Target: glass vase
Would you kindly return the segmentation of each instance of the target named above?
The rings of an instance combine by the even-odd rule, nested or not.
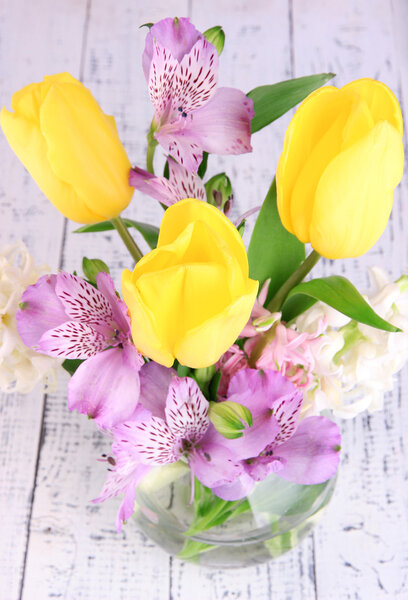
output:
[[[220,568],[237,568],[263,563],[279,556],[297,545],[312,529],[333,494],[336,477],[318,485],[301,485],[289,482],[274,474],[257,483],[250,495],[236,502],[222,501],[196,480],[195,485],[194,500],[191,499],[191,477],[188,468],[178,463],[154,470],[154,474],[138,487],[137,504],[134,516],[140,529],[151,539],[170,554],[184,560],[188,560],[204,566]]]

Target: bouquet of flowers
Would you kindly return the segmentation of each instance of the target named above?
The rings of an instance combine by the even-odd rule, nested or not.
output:
[[[9,143],[49,200],[68,218],[84,225],[76,232],[87,233],[116,229],[130,253],[129,268],[122,271],[121,298],[104,260],[83,258],[83,277],[63,271],[51,275],[35,265],[24,246],[7,247],[0,256],[2,319],[0,334],[0,382],[4,388],[24,391],[61,365],[69,372],[68,407],[88,416],[112,441],[112,450],[102,457],[108,468],[105,484],[95,502],[123,496],[116,522],[118,531],[134,513],[143,530],[174,554],[212,564],[242,564],[269,559],[292,547],[307,531],[331,495],[340,458],[340,429],[330,416],[351,417],[365,409],[376,410],[407,357],[407,276],[392,284],[379,269],[373,269],[373,291],[364,298],[345,277],[307,278],[320,256],[336,259],[361,256],[373,246],[386,226],[403,169],[402,116],[396,97],[383,83],[364,78],[339,89],[324,85],[334,74],[319,74],[259,87],[248,93],[218,85],[218,66],[225,40],[221,26],[201,33],[185,18],[168,18],[148,26],[142,62],[154,114],[147,137],[146,170],[130,164],[112,117],[104,114],[89,90],[67,73],[47,76],[42,83],[28,85],[12,97],[12,112],[2,108],[0,123]],[[277,171],[264,202],[233,222],[229,218],[233,201],[232,184],[225,172],[205,180],[209,156],[251,152],[251,136],[301,102],[287,130]],[[120,217],[131,200],[134,188],[157,200],[164,209],[160,227]],[[259,212],[247,252],[242,239],[249,214]],[[159,144],[164,151],[163,175],[154,174],[154,153]],[[141,235],[151,250],[144,256],[131,233]],[[304,244],[312,245],[307,258]]]

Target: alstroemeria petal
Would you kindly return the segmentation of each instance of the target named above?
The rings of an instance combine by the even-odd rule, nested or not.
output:
[[[169,179],[174,189],[177,200],[181,200],[187,198],[196,198],[200,200],[206,201],[206,191],[202,179],[194,173],[189,171],[177,163],[177,162],[169,158]]]
[[[201,162],[202,158],[202,153],[201,140],[196,134],[191,124],[185,125],[184,120],[182,124],[178,123],[174,125],[166,126],[155,134],[156,139],[169,155],[173,156],[179,163],[189,171],[196,173]]]
[[[113,317],[116,325],[122,333],[130,335],[130,319],[128,315],[128,309],[125,303],[117,296],[114,283],[112,277],[107,273],[103,272],[99,272],[96,277],[97,288],[109,302],[111,307]]]
[[[337,425],[325,417],[321,416],[305,418],[299,425],[294,435],[287,441],[277,447],[274,451],[276,457],[285,461],[283,467],[279,472],[279,476],[293,482],[305,485],[309,485],[321,483],[333,477],[336,473],[340,458],[340,451],[341,435]]]
[[[153,465],[161,465],[175,462],[180,458],[180,454],[177,452],[179,439],[176,438],[164,420],[160,418],[152,416],[152,417],[141,422],[129,422],[124,425],[130,430],[129,435],[131,437],[133,446],[138,454],[142,463]]]
[[[150,67],[149,82],[149,95],[155,110],[155,117],[158,122],[165,111],[170,109],[172,96],[173,80],[176,69],[179,65],[169,49],[163,46],[158,41],[153,41],[153,54]]]
[[[62,272],[57,275],[57,280],[55,288],[58,297],[62,303],[68,316],[72,319],[78,321],[105,326],[114,320],[112,310],[108,299],[96,288],[79,277],[66,272]]]
[[[16,316],[18,332],[23,341],[27,346],[31,347],[37,344],[41,337],[45,332],[58,326],[67,321],[67,315],[62,304],[55,293],[56,275],[45,275],[38,280],[35,284],[28,287],[21,296],[21,307]]]
[[[219,63],[218,54],[214,46],[203,38],[198,40],[187,56],[186,54],[176,70],[173,82],[172,100],[172,110],[180,112],[181,118],[187,118],[190,113],[199,109],[205,105],[213,95],[217,84]]]
[[[202,393],[197,383],[192,379],[187,377],[183,378],[174,377],[171,381],[168,392],[165,411],[167,422],[172,432],[176,437],[185,439],[194,442],[199,441],[207,430],[209,425],[209,420],[208,413],[209,403]]]
[[[254,479],[244,471],[236,480],[231,483],[213,487],[212,490],[215,495],[223,499],[223,500],[232,501],[238,500],[245,497],[250,494],[255,484]]]
[[[181,62],[184,55],[189,53],[191,49],[197,41],[202,35],[190,22],[189,18],[182,18],[166,18],[156,23],[150,30],[146,37],[145,47],[142,58],[143,70],[147,81],[149,80],[150,66],[153,54],[153,45],[155,39],[163,46],[169,49],[178,62]]]
[[[240,90],[233,88],[218,88],[208,103],[194,113],[192,121],[187,125],[192,139],[196,141],[204,151],[221,155],[228,154],[240,154],[252,151],[251,143],[251,120],[254,115],[253,102]]]
[[[50,356],[67,358],[72,359],[86,359],[93,356],[107,347],[107,342],[105,336],[85,323],[72,321],[68,321],[63,324],[47,331],[43,334],[38,343],[36,350]]]
[[[279,433],[274,441],[274,444],[280,444],[291,438],[296,429],[298,417],[302,406],[303,399],[303,395],[301,391],[297,389],[294,393],[282,396],[273,408],[275,417],[279,424],[280,429]]]
[[[243,469],[241,465],[236,461],[232,453],[230,453],[226,445],[217,445],[212,443],[210,444],[204,444],[199,448],[191,452],[189,456],[189,465],[195,476],[206,486],[210,488],[232,482],[242,473]]]
[[[114,497],[122,493],[126,494],[125,495],[119,509],[116,520],[116,528],[119,533],[123,524],[133,514],[136,496],[136,489],[140,482],[151,468],[150,466],[136,463],[128,459],[125,463],[123,460],[121,465],[119,462],[113,470],[108,471],[105,482],[99,496],[91,501],[94,503],[99,503]]]
[[[146,409],[150,410],[153,416],[165,419],[165,412],[166,400],[170,383],[172,379],[176,374],[176,370],[165,367],[153,361],[150,361],[142,366],[140,373],[140,402]]]
[[[166,206],[170,206],[179,200],[176,196],[176,191],[170,181],[164,177],[157,177],[146,171],[137,167],[133,167],[129,174],[129,185],[159,201]]]
[[[70,410],[76,410],[93,418],[101,427],[108,428],[125,421],[133,414],[139,399],[140,382],[139,377],[139,370],[141,366],[141,358],[135,347],[129,345],[122,349],[118,347],[110,349],[100,353],[81,364],[69,382],[68,391],[68,406]]]

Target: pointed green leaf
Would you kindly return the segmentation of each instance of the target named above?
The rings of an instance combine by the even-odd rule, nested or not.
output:
[[[159,234],[159,229],[152,225],[132,220],[133,219],[123,218],[123,221],[128,228],[132,227],[139,231],[151,249],[156,248]],[[110,221],[106,221],[90,225],[86,225],[75,230],[73,233],[87,233],[108,231],[114,229],[114,227]]]
[[[354,320],[379,329],[391,332],[399,332],[401,330],[387,322],[378,315],[364,299],[355,287],[346,278],[339,276],[332,276],[324,278],[315,279],[308,282],[304,282],[294,287],[287,296],[284,306],[289,299],[301,295],[307,296],[315,301],[319,300],[325,303]]]
[[[298,239],[283,227],[277,210],[276,189],[276,184],[274,179],[258,216],[248,249],[248,254],[250,277],[259,281],[261,287],[267,278],[271,278],[269,289],[268,300],[276,293],[281,286],[296,269],[305,258],[305,247]]]
[[[336,75],[332,73],[322,73],[298,78],[258,87],[250,91],[247,96],[253,100],[255,115],[252,120],[251,125],[251,131],[253,134],[280,117],[303,100],[312,92],[320,87]]]

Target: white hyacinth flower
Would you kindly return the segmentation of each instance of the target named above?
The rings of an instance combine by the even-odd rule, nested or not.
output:
[[[36,282],[38,278],[50,271],[46,265],[36,266],[33,258],[22,241],[14,244],[5,246],[0,252],[0,392],[10,392],[29,393],[39,381],[43,381],[49,386],[55,385],[56,379],[56,369],[61,361],[35,352],[27,347],[22,341],[18,333],[16,323],[16,314],[18,310],[21,296],[25,289]]]
[[[315,371],[317,382],[316,387],[308,392],[305,399],[305,407],[308,413],[317,413],[330,408],[338,417],[351,418],[365,410],[372,411],[382,409],[384,394],[393,388],[395,375],[404,365],[408,359],[408,276],[403,276],[396,282],[391,282],[385,272],[378,268],[371,268],[370,273],[371,289],[366,299],[375,311],[384,319],[401,329],[401,333],[386,332],[351,320],[321,303],[317,303],[296,320],[296,328],[300,331],[310,331],[318,320],[325,317],[327,326],[325,334],[331,341],[323,346],[316,362]]]

